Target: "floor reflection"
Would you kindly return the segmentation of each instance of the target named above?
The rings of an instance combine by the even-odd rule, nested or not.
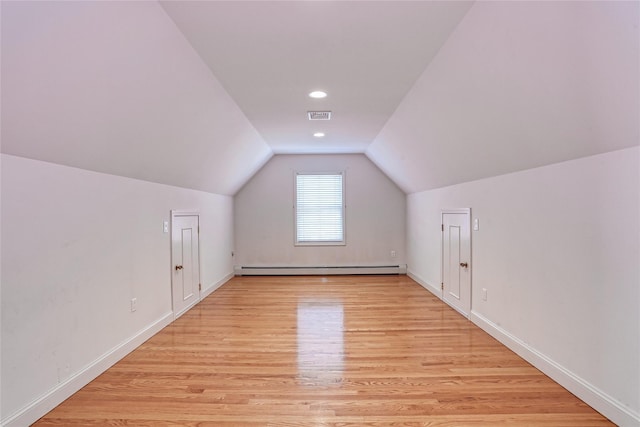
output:
[[[303,385],[324,387],[341,383],[344,364],[344,311],[342,301],[325,299],[303,299],[298,301],[297,312],[297,351],[298,373]]]

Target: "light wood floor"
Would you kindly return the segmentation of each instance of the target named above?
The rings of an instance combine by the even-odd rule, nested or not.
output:
[[[327,277],[236,277],[36,423],[37,426],[363,426],[599,426],[613,424],[405,276]]]

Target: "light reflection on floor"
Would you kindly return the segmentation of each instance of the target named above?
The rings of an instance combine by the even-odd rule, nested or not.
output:
[[[312,387],[324,387],[340,384],[344,367],[344,309],[341,300],[319,299],[300,299],[297,305],[297,352],[298,374],[302,384]]]

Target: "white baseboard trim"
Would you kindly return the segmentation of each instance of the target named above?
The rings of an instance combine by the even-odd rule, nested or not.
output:
[[[472,311],[470,317],[472,322],[548,376],[619,426],[640,426],[640,415],[578,376],[557,363],[489,320],[477,313]]]
[[[218,281],[213,283],[204,289],[201,294],[201,300],[205,298],[233,278],[235,274],[232,272],[223,277],[222,279]]]
[[[469,317],[472,322],[541,371],[589,405],[620,426],[640,426],[640,415],[581,378],[530,346],[478,313],[472,311]],[[407,275],[442,301],[442,293],[439,287],[434,286],[409,269]]]
[[[447,300],[443,298],[443,294],[442,290],[426,281],[413,273],[408,272],[407,275],[419,284],[429,291],[435,296],[457,312],[462,316],[468,319],[469,315],[465,313],[458,308],[448,302]]]
[[[408,269],[406,274],[412,279],[429,291],[437,297],[442,300],[442,292],[440,288],[432,285],[428,282],[413,272]]]
[[[169,312],[159,319],[132,337],[113,348],[89,365],[29,404],[0,423],[4,427],[20,427],[29,426],[101,374],[162,329],[173,321],[173,313]]]
[[[139,332],[134,336],[109,351],[79,372],[72,376],[6,419],[0,421],[0,427],[22,427],[32,424],[90,382],[158,332],[174,320],[174,312],[169,312],[155,322]],[[201,297],[203,299],[234,277],[235,273],[231,272],[218,281],[211,284],[203,290]]]
[[[401,264],[399,265],[345,266],[235,266],[235,275],[240,276],[244,276],[259,275],[263,276],[310,275],[365,275],[388,274],[406,274],[406,265]]]

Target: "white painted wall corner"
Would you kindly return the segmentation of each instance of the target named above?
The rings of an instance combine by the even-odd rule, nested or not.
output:
[[[408,267],[407,271],[407,275],[419,284],[436,296],[438,299],[442,300],[442,292],[440,288],[431,284],[412,271]]]
[[[203,290],[201,296],[201,300],[202,300],[218,289],[234,277],[234,272],[226,274],[222,279],[211,284],[204,289]]]

